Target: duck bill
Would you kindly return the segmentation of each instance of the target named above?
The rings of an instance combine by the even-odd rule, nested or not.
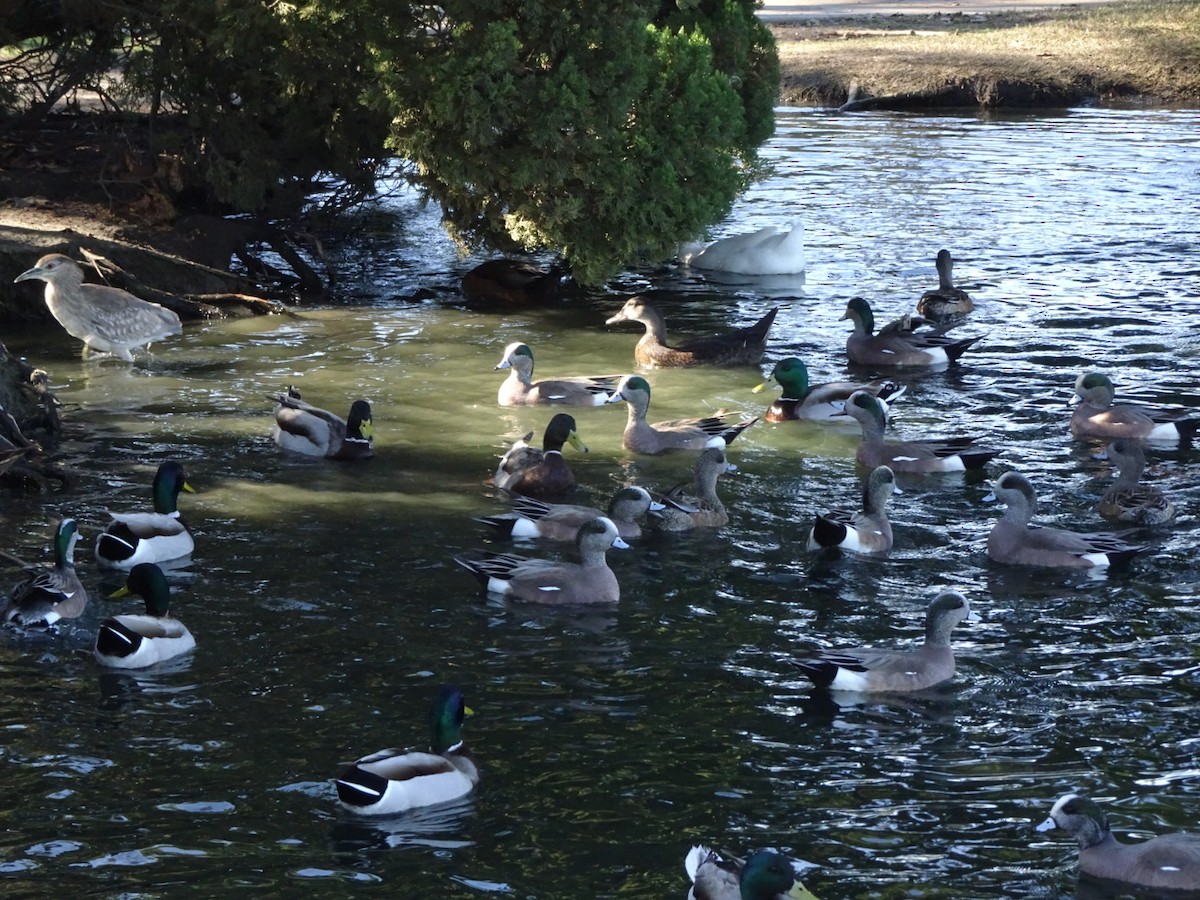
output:
[[[612,548],[624,550],[630,548],[630,545],[625,540],[618,536],[611,545]]]
[[[751,389],[753,393],[761,393],[767,389],[770,385],[770,381],[760,383]]]
[[[790,890],[786,892],[783,896],[797,900],[818,900],[801,882],[796,881]]]
[[[588,447],[583,442],[576,432],[572,431],[567,438],[568,442],[577,450],[584,453],[589,452]]]
[[[605,325],[611,325],[626,321],[626,317],[623,310],[622,310],[606,320]]]
[[[127,585],[120,588],[108,595],[108,599],[121,599],[132,595],[132,592]]]
[[[499,363],[494,367],[494,370],[501,370],[505,369],[510,368],[511,364],[507,358],[505,358]]]
[[[364,439],[371,440],[373,439],[373,425],[371,420],[363,420],[359,426],[359,432]]]
[[[1057,824],[1052,817],[1051,816],[1035,827],[1036,832],[1044,832],[1056,829],[1058,827]]]
[[[196,493],[195,489],[185,480],[182,486],[182,490],[189,493]]]
[[[606,402],[606,405],[621,402],[625,400],[622,393],[618,391],[610,395]]]

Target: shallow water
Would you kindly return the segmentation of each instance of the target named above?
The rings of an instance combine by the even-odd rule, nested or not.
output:
[[[55,519],[74,515],[90,539],[112,510],[143,506],[156,464],[177,457],[198,492],[180,503],[198,538],[194,565],[176,581],[175,610],[198,637],[196,654],[147,673],[103,673],[86,654],[100,618],[126,606],[101,598],[58,636],[0,634],[6,786],[0,805],[0,897],[69,890],[97,896],[344,896],[352,890],[404,897],[684,897],[683,856],[695,840],[737,852],[770,844],[822,865],[806,882],[822,898],[1124,896],[1077,884],[1074,846],[1060,834],[1032,831],[1058,796],[1073,789],[1101,799],[1121,836],[1193,828],[1200,806],[1200,682],[1195,452],[1153,450],[1150,475],[1181,507],[1175,526],[1138,535],[1150,548],[1129,572],[1100,577],[1008,570],[988,563],[983,542],[998,513],[978,476],[904,477],[890,507],[897,547],[884,559],[816,557],[802,548],[815,511],[858,501],[854,429],[757,424],[729,449],[740,471],[720,483],[733,520],[720,532],[646,539],[609,557],[623,587],[619,610],[540,610],[482,597],[451,556],[503,545],[471,518],[506,508],[485,483],[507,441],[549,421],[546,411],[498,409],[494,366],[508,341],[528,341],[541,376],[629,371],[636,329],[602,324],[632,291],[650,294],[679,333],[750,323],[773,305],[782,306],[764,369],[652,371],[652,419],[678,418],[724,407],[759,411],[769,396],[750,392],[775,359],[801,355],[817,382],[845,378],[843,307],[852,295],[869,297],[881,322],[913,308],[944,245],[978,307],[961,331],[986,335],[959,366],[913,374],[893,420],[897,435],[975,432],[1005,451],[989,474],[1019,467],[1036,483],[1044,521],[1082,530],[1110,530],[1093,509],[1112,472],[1066,432],[1070,387],[1083,368],[1110,372],[1122,398],[1186,409],[1197,400],[1197,113],[1086,111],[1006,118],[858,115],[784,109],[769,152],[776,173],[749,193],[713,237],[804,220],[809,260],[807,279],[720,279],[672,266],[629,272],[602,291],[555,308],[494,315],[457,306],[457,278],[479,259],[459,259],[429,211],[402,194],[391,202],[398,224],[341,253],[346,302],[295,316],[193,325],[139,366],[80,360],[77,344],[58,330],[7,338],[8,345],[50,371],[73,435],[65,450],[80,472],[76,490],[42,496],[5,496],[0,546],[31,561],[46,558]],[[461,682],[476,713],[465,729],[485,780],[468,802],[405,819],[363,824],[336,815],[331,779],[345,761],[385,746],[423,745],[425,707],[439,681]],[[922,696],[852,702],[814,693],[790,661],[811,647],[915,641],[928,599],[946,585],[965,591],[984,621],[955,633],[960,669],[953,683]],[[291,382],[310,400],[343,413],[358,395],[374,404],[377,456],[362,466],[284,458],[269,439],[272,392]],[[688,477],[692,457],[635,458],[620,449],[623,408],[575,410],[588,455],[566,451],[586,499],[599,505],[628,480],[664,489]],[[94,597],[116,585],[92,564],[85,540],[78,567]]]

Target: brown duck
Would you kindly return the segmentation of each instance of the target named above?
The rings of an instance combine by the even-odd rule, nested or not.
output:
[[[722,366],[753,365],[760,361],[765,351],[767,336],[778,311],[778,306],[772,309],[753,325],[716,335],[686,339],[673,346],[667,344],[665,321],[659,312],[639,295],[627,301],[620,311],[605,322],[610,325],[625,321],[641,322],[645,327],[645,333],[635,346],[634,357],[637,365],[649,368],[662,367],[690,367],[704,365]]]

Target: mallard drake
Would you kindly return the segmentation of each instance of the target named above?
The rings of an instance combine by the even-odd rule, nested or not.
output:
[[[515,443],[501,459],[494,477],[494,485],[503,491],[540,498],[562,496],[577,486],[575,477],[565,462],[562,452],[565,443],[570,443],[576,450],[587,453],[588,449],[579,436],[574,418],[561,412],[551,419],[544,431],[542,449],[532,447],[529,443],[533,436],[532,431]]]
[[[649,424],[646,420],[651,394],[649,383],[640,376],[625,376],[608,402],[613,403],[624,401],[628,404],[628,415],[622,441],[625,448],[636,453],[655,455],[671,450],[702,450],[709,447],[725,447],[747,428],[758,421],[758,417],[744,418],[737,422],[730,422],[730,414],[720,412],[708,417],[667,421]]]
[[[1100,499],[1097,507],[1100,514],[1112,520],[1150,526],[1163,524],[1172,520],[1176,513],[1175,505],[1156,487],[1139,483],[1146,466],[1145,454],[1140,445],[1133,439],[1119,438],[1109,444],[1103,456],[1116,464],[1118,468],[1118,477]]]
[[[109,596],[116,599],[136,594],[144,598],[146,614],[126,614],[105,619],[101,624],[94,646],[94,658],[102,665],[112,668],[142,668],[172,659],[195,648],[196,642],[189,630],[177,619],[170,617],[170,588],[164,573],[154,563],[141,563],[131,568],[125,585]]]
[[[798,879],[804,871],[816,867],[809,863],[791,860],[775,850],[759,850],[744,861],[737,858],[726,859],[703,845],[694,845],[685,857],[685,870],[692,884],[688,900],[778,900],[785,897],[794,900],[817,900]]]
[[[502,383],[498,391],[497,402],[503,407],[526,405],[552,404],[586,406],[603,406],[620,379],[621,375],[571,377],[533,381],[534,360],[530,348],[525,343],[513,342],[506,347],[496,370],[510,369],[509,375]]]
[[[510,596],[525,601],[544,604],[616,604],[619,600],[619,584],[606,559],[606,552],[611,547],[625,550],[629,546],[619,535],[615,524],[606,517],[598,517],[580,527],[575,541],[580,563],[534,559],[514,554],[494,554],[482,559],[455,558],[456,562],[472,573],[488,592]]]
[[[61,619],[75,618],[81,615],[88,603],[88,595],[75,572],[73,556],[74,548],[80,537],[75,520],[67,518],[60,521],[55,534],[55,562],[52,568],[41,568],[13,588],[3,615],[3,622],[26,627],[49,627]]]
[[[727,237],[697,249],[688,246],[680,255],[680,261],[695,268],[747,275],[799,275],[805,273],[804,231],[803,222],[797,218],[787,232],[780,232],[773,226],[767,226],[755,232]]]
[[[1073,411],[1070,422],[1071,433],[1077,438],[1134,438],[1167,444],[1190,445],[1200,424],[1200,418],[1170,418],[1160,413],[1151,413],[1137,406],[1126,404],[1114,405],[1115,393],[1113,385],[1108,376],[1098,373],[1085,373],[1078,376],[1075,385],[1075,393],[1078,404]]]
[[[305,455],[337,460],[362,460],[373,457],[373,424],[371,407],[367,400],[361,399],[352,402],[347,420],[335,414],[307,403],[294,386],[290,386],[284,394],[267,395],[277,404],[274,411],[275,423],[272,429],[272,437],[281,448]]]
[[[161,463],[156,473],[152,486],[154,513],[110,514],[112,521],[96,539],[94,554],[97,562],[106,568],[129,569],[142,562],[164,563],[188,557],[194,551],[194,541],[176,506],[181,491],[194,492],[188,483],[182,465],[174,461]]]
[[[736,471],[736,466],[728,462],[723,448],[713,447],[703,451],[696,460],[694,476],[695,493],[689,495],[685,490],[686,485],[679,486],[665,496],[664,508],[655,515],[659,529],[666,531],[684,531],[699,527],[720,527],[728,523],[728,514],[716,491],[717,480],[721,475]]]
[[[778,307],[772,309],[753,325],[710,337],[697,337],[680,341],[674,346],[667,346],[666,328],[663,316],[640,295],[627,300],[622,309],[605,322],[610,325],[626,321],[641,322],[646,330],[635,346],[634,357],[637,365],[649,368],[662,367],[689,367],[703,365],[728,366],[757,364],[764,354],[769,330],[778,312]]]
[[[842,319],[849,319],[855,329],[847,340],[846,348],[850,362],[863,365],[930,367],[944,365],[961,357],[981,336],[957,339],[944,334],[953,325],[949,324],[925,328],[929,323],[921,318],[907,315],[888,324],[878,334],[874,333],[874,317],[870,306],[866,300],[857,297],[850,300]]]
[[[975,449],[976,437],[956,437],[898,442],[884,441],[886,419],[882,406],[876,397],[864,391],[857,391],[849,398],[844,411],[859,422],[862,430],[862,439],[856,451],[856,461],[868,470],[886,465],[895,472],[925,474],[982,469],[999,451]]]
[[[1001,476],[993,485],[993,492],[987,497],[1005,505],[1005,512],[989,534],[987,548],[989,557],[999,563],[1040,567],[1069,568],[1092,568],[1124,565],[1145,548],[1129,544],[1118,535],[1090,534],[1032,525],[1031,520],[1037,509],[1036,495],[1030,481],[1018,472],[1010,471]]]
[[[809,535],[807,545],[810,550],[836,547],[860,553],[878,553],[890,550],[893,543],[892,528],[887,516],[886,507],[895,489],[895,474],[886,466],[879,466],[870,473],[863,491],[862,511],[831,510],[818,515]]]
[[[511,538],[543,538],[556,541],[575,542],[581,525],[605,515],[615,524],[622,539],[629,540],[641,537],[642,530],[638,520],[649,512],[663,509],[663,504],[654,501],[645,489],[637,486],[628,486],[617,491],[610,500],[607,513],[582,505],[549,503],[526,497],[515,497],[513,501],[514,512],[482,517],[477,520],[494,527]]]
[[[755,393],[763,392],[772,381],[782,387],[782,396],[769,407],[765,414],[765,421],[773,423],[801,419],[824,421],[836,418],[845,420],[845,403],[855,391],[866,391],[878,399],[887,413],[889,405],[905,393],[907,386],[892,380],[879,380],[863,383],[837,382],[810,387],[807,367],[799,358],[791,357],[776,363],[767,381],[752,388]]]
[[[84,271],[76,262],[63,254],[53,253],[41,257],[34,267],[18,275],[14,283],[29,280],[45,281],[45,301],[51,313],[70,335],[82,341],[88,349],[110,354],[128,362],[133,361],[132,351],[183,331],[178,315],[158,304],[145,301],[123,290],[109,286],[83,283]]]
[[[949,680],[955,674],[956,664],[950,641],[951,632],[960,622],[973,621],[970,605],[965,596],[958,591],[948,590],[938,594],[929,605],[925,619],[925,636],[923,644],[913,650],[895,650],[868,648],[834,649],[817,653],[796,663],[802,673],[816,685],[830,690],[868,693],[920,691]]]
[[[452,801],[470,793],[480,780],[477,766],[461,735],[464,717],[473,713],[466,705],[463,691],[453,684],[439,687],[429,713],[431,753],[387,749],[362,758],[344,770],[335,781],[339,806],[358,815],[395,815],[411,809]]]
[[[973,302],[968,293],[954,285],[952,275],[954,262],[949,250],[943,249],[938,252],[935,263],[939,279],[939,288],[922,293],[917,304],[917,312],[921,315],[934,320],[965,314],[974,309]]]
[[[1061,828],[1076,839],[1079,845],[1080,873],[1093,878],[1132,885],[1142,889],[1184,891],[1191,897],[1200,885],[1200,835],[1185,833],[1162,835],[1132,845],[1121,843],[1112,835],[1106,814],[1093,800],[1076,794],[1066,794],[1054,804],[1047,819],[1037,826],[1038,833]]]
[[[468,300],[477,303],[489,303],[518,306],[549,302],[558,299],[571,279],[565,279],[558,269],[547,271],[527,262],[513,259],[502,258],[483,262],[467,273],[462,280],[462,292]]]

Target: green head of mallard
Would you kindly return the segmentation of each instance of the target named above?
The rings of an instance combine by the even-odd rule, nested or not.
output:
[[[370,405],[366,400],[357,400],[352,404],[347,422],[347,436],[352,439],[358,439],[370,442],[373,438],[373,430],[372,413]]]
[[[812,897],[797,879],[792,863],[787,857],[773,850],[760,850],[749,857],[742,871],[740,881],[740,893],[742,900],[770,900],[780,895],[799,900]]]
[[[461,688],[455,685],[442,685],[438,689],[429,713],[429,718],[431,737],[431,746],[434,752],[441,754],[462,743],[461,729],[466,716],[474,714],[465,704],[465,696]]]
[[[809,377],[806,365],[800,359],[792,357],[782,360],[775,366],[768,381],[755,387],[754,392],[760,392],[765,389],[770,381],[774,381],[782,387],[782,397],[789,399],[802,399],[809,393]]]
[[[157,513],[170,515],[176,513],[178,497],[181,491],[194,492],[193,488],[187,483],[185,472],[181,464],[175,461],[168,461],[161,464],[157,471],[153,482],[152,489],[154,508]]]
[[[550,451],[561,451],[564,444],[569,442],[573,447],[581,452],[588,452],[588,448],[577,434],[576,423],[573,417],[567,414],[561,413],[554,416],[548,424],[543,437],[543,450]]]
[[[142,563],[133,567],[128,574],[125,585],[110,595],[110,599],[118,599],[133,595],[141,596],[144,600],[147,614],[159,618],[168,616],[170,607],[170,587],[165,575],[158,565],[151,563]]]

